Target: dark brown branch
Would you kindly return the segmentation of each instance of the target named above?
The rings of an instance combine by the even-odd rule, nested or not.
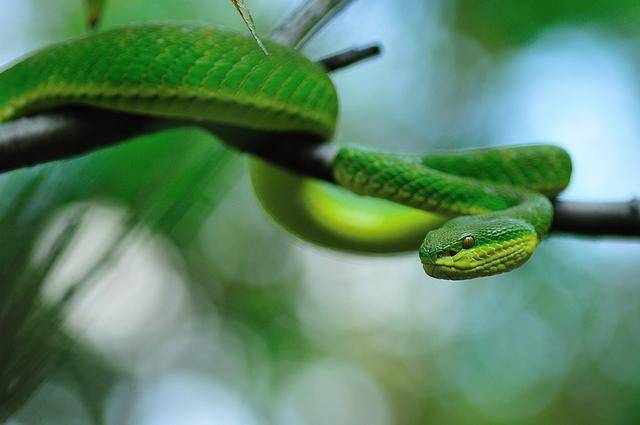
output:
[[[322,64],[329,72],[334,71],[345,67],[363,60],[381,54],[381,49],[379,45],[372,45],[367,47],[351,49],[319,60],[318,63]]]
[[[179,121],[159,119],[152,117],[86,108],[69,108],[66,109],[23,118],[0,126],[0,173],[15,169],[60,159],[77,156],[97,149],[110,146],[134,137],[181,125]]]
[[[552,229],[559,232],[578,233],[588,235],[595,235],[640,236],[640,200],[634,199],[627,202],[590,202],[556,201]]]
[[[134,137],[170,128],[199,124],[194,122],[172,120],[100,110],[78,109],[50,113],[21,119],[0,127],[0,172],[64,158],[77,156],[90,151],[112,145]],[[635,199],[627,202],[580,202],[556,200],[553,231],[604,236],[640,236],[640,201]],[[292,143],[283,138],[281,144],[251,143],[252,136],[238,137],[239,130],[217,126],[204,127],[224,140],[230,140],[229,134],[234,133],[232,145],[238,149],[266,159],[300,174],[333,182],[332,168],[336,146]],[[287,139],[296,136],[287,134]]]
[[[252,142],[255,135],[233,128],[209,125],[192,121],[169,119],[86,108],[72,108],[20,119],[0,126],[0,172],[79,155],[116,144],[135,137],[171,128],[185,126],[200,126],[208,130],[237,149],[256,155],[303,175],[333,182],[332,168],[336,150],[335,146],[297,143],[268,144]],[[640,206],[638,200],[614,203],[575,202],[556,200],[553,231],[595,235],[640,236]],[[311,32],[319,27],[325,18],[346,5],[350,1],[322,0],[310,0],[289,19],[285,21],[289,24],[275,31],[276,37],[286,45],[301,45]],[[374,46],[361,49],[355,49],[320,60],[327,69],[334,71],[379,53],[379,49]],[[286,138],[296,137],[287,134]]]

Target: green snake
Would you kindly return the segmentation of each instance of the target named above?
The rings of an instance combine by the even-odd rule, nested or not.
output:
[[[571,172],[571,159],[563,149],[550,145],[534,145],[416,155],[403,155],[343,146],[334,161],[333,178],[340,187],[299,176],[255,159],[250,170],[254,188],[265,209],[283,226],[303,239],[335,249],[373,253],[386,253],[416,249],[426,234],[418,252],[426,274],[440,279],[466,279],[506,272],[526,262],[550,228],[553,214],[551,199],[567,186]],[[338,106],[337,93],[325,69],[295,51],[267,40],[268,57],[245,35],[204,25],[162,23],[129,26],[93,34],[39,50],[0,72],[0,122],[63,106],[75,105],[186,119],[196,122],[215,123],[249,130],[275,138],[290,134],[291,143],[323,142],[331,139],[336,129]],[[269,138],[261,137],[261,143],[268,143]]]

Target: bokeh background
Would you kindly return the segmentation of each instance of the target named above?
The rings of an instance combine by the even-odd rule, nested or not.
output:
[[[630,241],[553,234],[523,268],[506,275],[453,284],[425,277],[415,253],[391,257],[365,257],[332,252],[294,239],[265,216],[253,196],[246,170],[247,159],[198,129],[179,129],[140,139],[84,157],[0,176],[0,421],[8,425],[51,424],[162,425],[166,424],[311,425],[369,424],[632,423],[640,422],[640,244]],[[333,75],[342,101],[338,142],[420,151],[552,140],[567,149],[574,159],[575,175],[563,198],[577,200],[622,200],[640,194],[640,4],[635,0],[441,0],[359,0],[330,22],[303,50],[313,58],[374,41],[384,45],[384,55]],[[0,0],[0,64],[6,64],[36,48],[85,33],[81,0]],[[195,19],[245,30],[228,0],[108,0],[103,27],[150,20]],[[259,31],[265,35],[300,2],[285,0],[249,0]]]

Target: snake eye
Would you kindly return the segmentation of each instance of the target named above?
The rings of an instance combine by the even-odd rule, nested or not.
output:
[[[475,243],[475,241],[473,237],[471,236],[467,236],[463,239],[462,243],[462,247],[465,249],[469,249],[473,247]]]

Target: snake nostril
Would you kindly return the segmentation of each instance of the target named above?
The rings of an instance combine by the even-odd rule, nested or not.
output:
[[[459,251],[453,250],[449,250],[448,255],[452,257],[455,256],[458,252]]]

